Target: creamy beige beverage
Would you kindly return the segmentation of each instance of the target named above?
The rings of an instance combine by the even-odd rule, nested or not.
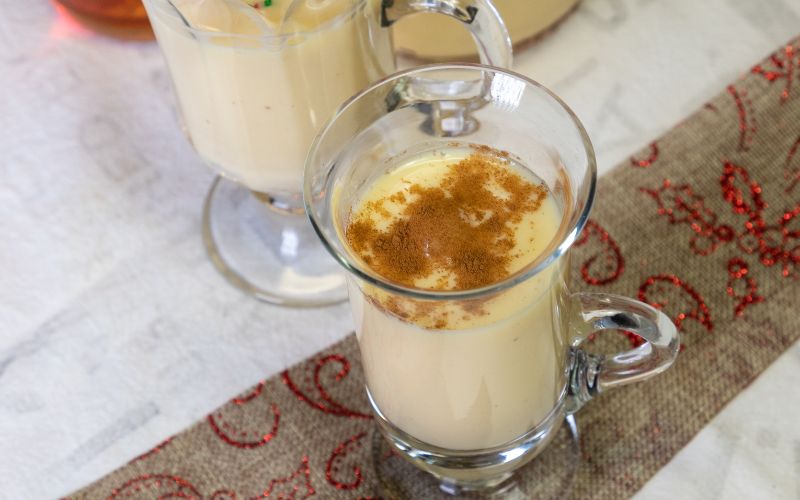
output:
[[[487,298],[469,301],[421,301],[393,294],[351,279],[350,296],[368,387],[383,416],[395,426],[425,443],[454,450],[474,450],[500,445],[518,438],[541,422],[556,405],[564,386],[563,361],[567,349],[561,337],[557,301],[564,291],[565,266],[557,262],[521,284]],[[406,159],[367,185],[359,201],[354,205],[343,233],[352,253],[384,279],[411,288],[442,291],[472,289],[492,285],[526,268],[550,247],[561,223],[560,210],[546,187],[503,154],[484,148],[456,148],[442,152],[425,154]]]
[[[397,48],[426,59],[448,59],[464,56],[475,56],[474,45],[467,30],[457,22],[447,17],[434,15],[412,16],[399,22],[394,27],[394,38]],[[573,9],[578,0],[492,0],[502,17],[513,43],[527,40],[546,30]]]
[[[390,39],[379,31],[375,0],[310,0],[292,16],[285,26],[281,22],[290,0],[273,0],[267,8],[263,1],[225,0],[173,0],[183,17],[196,29],[189,31],[165,0],[144,0],[159,43],[170,68],[188,135],[201,156],[227,176],[255,191],[296,193],[301,189],[304,159],[316,132],[344,100],[363,87],[395,69]]]

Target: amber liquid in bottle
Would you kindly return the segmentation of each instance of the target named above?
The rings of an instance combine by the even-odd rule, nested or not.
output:
[[[153,34],[144,7],[141,0],[58,0],[80,23],[95,31],[119,38],[139,40],[153,39]]]

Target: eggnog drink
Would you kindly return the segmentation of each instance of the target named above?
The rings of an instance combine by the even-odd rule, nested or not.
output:
[[[566,352],[558,311],[558,300],[565,291],[565,263],[556,263],[519,284],[481,299],[432,301],[396,295],[368,284],[351,280],[350,296],[369,392],[382,415],[394,426],[428,444],[452,450],[478,450],[500,445],[518,438],[544,420],[556,405],[566,383],[563,369]],[[350,252],[383,279],[410,288],[431,291],[469,290],[493,285],[529,267],[539,256],[549,251],[561,223],[561,214],[553,195],[527,170],[519,167],[507,154],[480,147],[455,148],[405,159],[366,185],[343,230]]]
[[[275,0],[267,7],[263,1],[227,0],[172,0],[192,29],[188,29],[166,0],[145,0],[145,4],[160,46],[168,62],[188,135],[201,156],[225,175],[255,191],[296,193],[301,190],[304,159],[317,130],[342,102],[361,88],[395,69],[389,36],[380,34],[374,0],[308,0],[283,24],[284,13],[292,0]]]

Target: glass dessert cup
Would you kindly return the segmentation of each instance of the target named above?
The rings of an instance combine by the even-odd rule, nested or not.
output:
[[[512,53],[508,35],[494,7],[485,0],[445,0],[434,4],[419,0],[400,0],[388,3],[377,0],[298,0],[300,7],[282,21],[290,0],[273,0],[270,7],[237,0],[143,0],[170,72],[185,132],[201,158],[218,174],[207,196],[203,213],[203,240],[213,265],[236,287],[266,302],[292,306],[317,306],[343,301],[346,297],[345,278],[315,236],[304,215],[301,196],[303,167],[307,151],[319,127],[347,97],[396,69],[389,27],[398,19],[411,13],[434,11],[449,15],[469,26],[484,62],[509,67]]]
[[[591,399],[612,388],[649,379],[670,367],[678,353],[679,333],[666,315],[642,302],[614,295],[569,290],[569,255],[588,218],[595,194],[596,168],[592,146],[579,120],[559,98],[534,81],[509,71],[477,65],[431,65],[399,73],[371,86],[346,103],[318,134],[307,160],[304,193],[306,209],[320,239],[345,270],[370,402],[380,431],[393,451],[427,474],[443,493],[532,497],[536,481],[515,481],[535,464],[527,465],[553,441],[563,422]],[[374,270],[377,253],[366,259],[355,250],[346,236],[355,209],[367,193],[415,151],[444,152],[461,146],[492,151],[544,185],[558,208],[552,233],[535,259],[496,282],[466,289],[431,289],[387,279]],[[603,356],[586,352],[581,345],[593,331],[622,328],[640,335],[646,343],[634,349]],[[422,495],[416,480],[395,477],[392,489]],[[408,233],[415,248],[434,249]],[[450,183],[449,197],[461,199]]]

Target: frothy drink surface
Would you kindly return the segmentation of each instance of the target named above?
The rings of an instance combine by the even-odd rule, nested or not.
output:
[[[468,301],[421,301],[395,295],[364,285],[350,290],[369,391],[383,414],[391,423],[423,442],[450,449],[481,449],[509,442],[536,426],[555,405],[563,386],[563,374],[558,371],[565,351],[557,322],[557,297],[564,290],[563,267],[558,262],[523,283],[494,296]],[[352,252],[382,278],[409,287],[430,290],[466,290],[492,285],[525,268],[547,249],[558,230],[561,212],[545,185],[502,153],[474,146],[430,153],[406,160],[369,184],[353,208],[344,234]]]

